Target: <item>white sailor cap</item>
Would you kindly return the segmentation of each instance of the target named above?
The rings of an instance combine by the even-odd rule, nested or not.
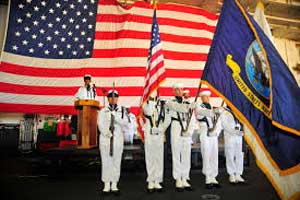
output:
[[[205,96],[211,96],[211,92],[209,90],[205,90],[201,92],[200,92],[199,96],[200,94],[200,97]]]
[[[155,90],[149,95],[152,99],[153,98],[157,97],[157,91]]]
[[[187,89],[182,92],[185,94],[189,94],[190,92],[191,91]]]
[[[118,91],[116,90],[109,90],[107,96],[108,97],[112,97],[114,93],[114,97],[119,97]]]
[[[91,79],[93,77],[89,74],[85,74],[84,77],[84,79]]]
[[[130,109],[131,107],[128,105],[124,106],[126,109]]]
[[[176,83],[174,84],[173,85],[173,89],[179,88],[182,89],[184,87],[182,83]]]

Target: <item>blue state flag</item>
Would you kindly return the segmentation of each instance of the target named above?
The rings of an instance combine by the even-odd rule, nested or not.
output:
[[[225,0],[223,6],[216,29],[215,34],[208,58],[202,77],[202,83],[206,84],[217,94],[221,96],[232,109],[237,116],[246,126],[245,133],[245,138],[247,142],[256,156],[258,165],[268,177],[282,199],[295,199],[300,198],[300,89],[295,79],[271,42],[254,20],[245,10],[237,0]]]

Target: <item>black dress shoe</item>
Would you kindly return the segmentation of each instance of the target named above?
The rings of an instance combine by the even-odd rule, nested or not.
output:
[[[215,184],[212,184],[214,188],[221,188],[221,185],[219,184],[213,183]]]
[[[111,193],[116,196],[119,196],[121,194],[120,190],[116,190],[118,191],[112,191]]]
[[[155,190],[153,189],[148,189],[147,187],[147,193],[150,194],[154,193]]]
[[[246,185],[248,183],[245,181],[243,182],[236,182],[236,184],[241,185]]]
[[[104,196],[108,196],[108,195],[112,193],[110,191],[106,192],[108,191],[102,191],[102,195]]]
[[[213,187],[213,184],[209,183],[211,184],[205,184],[205,188],[210,190],[213,189],[214,185]]]
[[[181,188],[177,187],[175,188],[176,192],[183,192],[184,190],[184,188]]]
[[[184,187],[184,190],[189,191],[193,191],[193,190],[192,186],[187,186],[189,187]]]
[[[155,192],[161,193],[164,192],[164,188],[157,189],[156,187]]]

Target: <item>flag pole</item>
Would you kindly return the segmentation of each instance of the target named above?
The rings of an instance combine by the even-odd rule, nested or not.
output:
[[[197,90],[197,91],[194,102],[196,103],[201,89],[202,84],[201,79]],[[193,115],[194,109],[192,110],[187,122],[187,131],[190,125],[191,119]]]
[[[197,102],[198,96],[199,96],[202,85],[201,79],[197,90],[197,91],[194,102]]]

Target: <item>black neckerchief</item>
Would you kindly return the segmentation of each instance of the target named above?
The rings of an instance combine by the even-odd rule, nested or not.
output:
[[[203,102],[203,106],[204,104],[205,108],[210,109],[212,109],[211,105],[208,103]]]
[[[158,101],[156,106],[156,110],[157,109],[159,102],[160,104],[160,111],[157,122],[156,123],[156,127],[158,127],[160,123],[160,121],[164,122],[165,118],[165,110],[164,106],[165,104],[160,101]]]
[[[109,104],[108,109],[111,111],[117,111],[118,105],[117,104],[113,105],[115,104]]]
[[[175,96],[175,98],[178,103],[182,103],[183,102],[183,98],[180,96]]]

